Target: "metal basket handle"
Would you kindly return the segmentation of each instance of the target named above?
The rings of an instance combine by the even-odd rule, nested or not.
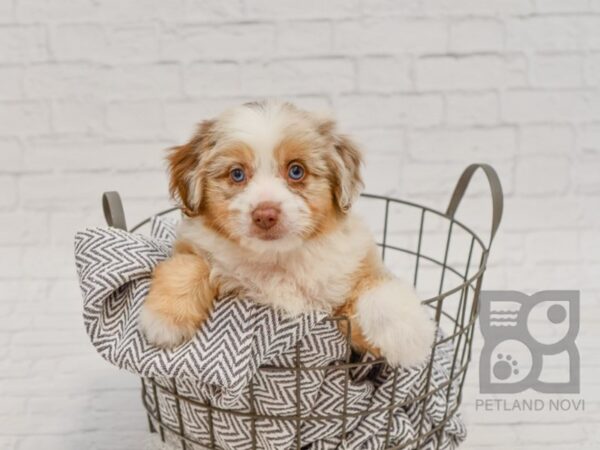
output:
[[[111,191],[103,193],[102,202],[105,219],[108,225],[112,227],[124,230],[127,230],[125,215],[122,203],[119,193],[115,191]]]
[[[466,190],[469,185],[473,175],[477,169],[481,169],[486,176],[490,187],[492,198],[492,222],[489,245],[491,246],[493,240],[499,227],[502,218],[503,208],[503,192],[501,183],[496,171],[490,165],[483,163],[476,163],[468,166],[461,175],[456,185],[447,209],[446,214],[449,218],[454,218],[457,209],[461,202]]]

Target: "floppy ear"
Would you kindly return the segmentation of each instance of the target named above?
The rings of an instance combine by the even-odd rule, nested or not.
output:
[[[364,186],[361,175],[362,153],[358,147],[349,137],[337,132],[335,120],[327,117],[321,117],[316,119],[318,120],[318,128],[319,132],[333,143],[334,150],[330,155],[329,159],[334,199],[339,210],[343,213],[348,212],[354,202],[358,197]]]
[[[335,153],[333,159],[335,168],[334,187],[334,197],[341,212],[347,212],[358,197],[364,186],[361,175],[362,154],[356,144],[346,135],[334,135],[334,143]]]
[[[181,208],[184,214],[191,217],[199,214],[202,201],[202,195],[203,183],[200,172],[201,161],[206,151],[214,145],[214,135],[213,131],[214,121],[205,121],[200,124],[198,131],[188,143],[183,145],[171,148],[167,157],[170,177],[169,190],[172,197],[181,203]]]

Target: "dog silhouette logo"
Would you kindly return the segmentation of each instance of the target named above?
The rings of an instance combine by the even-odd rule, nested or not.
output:
[[[579,308],[580,292],[571,290],[539,291],[531,296],[517,291],[482,291],[480,297],[480,325],[484,340],[484,344],[481,352],[479,377],[481,393],[493,393],[514,394],[530,389],[543,393],[580,393],[580,372],[579,353],[575,343],[579,328]]]

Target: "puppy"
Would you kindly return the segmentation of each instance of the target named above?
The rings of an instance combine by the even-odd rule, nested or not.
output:
[[[305,112],[288,103],[270,101],[245,104],[227,111],[215,119],[203,122],[189,143],[171,149],[169,156],[171,194],[180,202],[184,217],[179,227],[172,257],[159,264],[154,271],[150,290],[141,313],[141,327],[149,342],[164,347],[173,347],[192,337],[209,314],[215,298],[232,293],[273,307],[291,316],[316,309],[347,316],[351,322],[352,345],[358,350],[385,356],[391,365],[414,366],[426,360],[433,339],[434,328],[411,285],[394,277],[384,266],[368,229],[350,210],[361,189],[361,153],[351,139],[337,132],[334,121]]]

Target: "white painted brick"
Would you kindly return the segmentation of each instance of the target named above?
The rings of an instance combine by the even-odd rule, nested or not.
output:
[[[93,60],[99,58],[105,52],[107,44],[107,34],[103,25],[98,23],[74,23],[70,24],[61,24],[57,25],[51,29],[51,46],[53,54],[60,60]]]
[[[517,50],[575,50],[579,47],[579,43],[577,25],[573,20],[567,20],[556,17],[535,16],[535,17],[515,19],[507,22],[507,48]]]
[[[275,28],[272,24],[252,23],[224,25],[217,27],[202,25],[174,25],[161,30],[159,37],[162,58],[169,60],[180,60],[187,61],[197,59],[211,58],[221,60],[225,56],[238,59],[267,57],[273,54],[275,46]]]
[[[69,314],[69,315],[76,314],[81,300],[81,290],[76,280],[72,279],[60,280],[56,279],[45,283],[48,285],[45,294],[47,301],[45,308],[38,304],[35,305],[36,310],[41,310],[43,315],[47,313],[56,315]],[[96,220],[86,221],[84,223],[90,223],[90,226],[105,226],[104,218]],[[76,231],[80,231],[81,223],[78,218],[67,226],[70,229],[76,226],[80,227]],[[75,232],[70,232],[69,240],[64,242],[64,244],[73,245]],[[68,366],[71,359],[69,358],[64,362],[64,366]],[[72,330],[74,324],[69,324]],[[54,326],[54,324],[46,324],[49,326]],[[62,361],[59,365],[63,365]]]
[[[572,129],[568,126],[550,125],[529,125],[520,127],[519,138],[519,150],[524,154],[533,154],[546,155],[550,154],[565,155],[572,154],[575,148],[574,133]]]
[[[600,119],[600,92],[579,90],[565,90],[541,91],[523,90],[506,92],[502,101],[502,109],[503,119],[511,123],[518,122],[528,123],[537,122],[559,122],[584,121]]]
[[[194,100],[170,101],[166,103],[164,107],[165,125],[168,131],[177,142],[181,142],[189,140],[197,125],[202,121],[212,118],[227,108],[251,99],[251,98],[240,99],[236,98],[227,99],[217,98],[208,98],[210,99]]]
[[[27,62],[38,61],[46,59],[47,55],[45,31],[43,27],[38,25],[26,26],[20,26],[14,25],[10,26],[0,25],[0,62],[4,63],[19,62]]]
[[[600,53],[595,53],[587,56],[585,60],[584,67],[584,73],[586,82],[596,86],[600,85]]]
[[[221,96],[219,95],[231,96],[240,93],[241,85],[241,73],[239,64],[232,62],[220,62],[216,63],[194,63],[184,70],[184,83],[186,95],[200,97]]]
[[[524,18],[514,19],[507,21],[507,48],[511,50],[523,51],[528,50],[545,51],[571,51],[583,49],[596,49],[600,47],[600,18],[593,15],[569,16],[562,17],[556,15],[552,16],[531,16]]]
[[[472,56],[452,57],[447,56],[420,58],[416,63],[416,78],[417,88],[424,90],[453,89],[462,89],[466,90],[521,86],[526,85],[526,64],[524,58],[520,56],[508,56],[504,57],[483,55]]]
[[[484,92],[482,93],[468,93],[448,94],[446,98],[446,120],[449,125],[489,125],[498,123],[499,117],[499,103],[496,93]]]
[[[583,85],[582,59],[579,55],[549,54],[544,55],[535,55],[532,59],[531,67],[532,73],[532,81],[536,86],[545,87],[574,87]]]
[[[503,228],[508,231],[528,231],[535,232],[542,229],[563,229],[576,227],[583,222],[585,217],[583,213],[586,209],[583,202],[567,197],[547,197],[539,198],[533,197],[527,198],[519,196],[506,201],[504,214],[512,219],[503,223]],[[557,202],[561,206],[557,207]],[[535,214],[531,213],[535,210]]]
[[[29,22],[65,20],[74,21],[72,20],[90,19],[99,13],[98,4],[93,0],[81,0],[73,4],[66,7],[64,3],[60,0],[49,0],[42,2],[35,0],[16,0],[16,7],[17,17],[20,21]]]
[[[495,237],[492,255],[490,260],[493,265],[493,270],[490,270],[490,273],[497,270],[499,271],[504,267],[524,264],[526,254],[525,243],[525,235],[518,233],[501,232]],[[504,281],[499,287],[507,285]],[[484,200],[489,202],[489,198]],[[489,228],[489,221],[488,223],[488,230]],[[486,285],[488,280],[486,278]],[[486,237],[489,233],[485,235]]]
[[[32,140],[31,144],[25,151],[24,164],[27,170],[38,172],[46,172],[51,168],[54,170],[64,170],[77,171],[95,169],[106,169],[115,167],[115,162],[111,160],[110,155],[105,155],[102,149],[101,144],[98,140],[87,138],[77,138],[73,139],[63,138],[48,138],[45,137]]]
[[[339,98],[336,103],[335,110],[339,120],[347,129],[362,127],[391,126],[407,125],[419,127],[436,125],[442,122],[443,108],[442,99],[436,95],[387,95],[383,96],[365,95],[347,95]]]
[[[585,207],[587,208],[582,207],[582,209],[579,219],[579,224],[583,227],[587,227],[596,228],[600,222],[600,208],[593,208]],[[585,201],[587,199],[584,197]]]
[[[152,0],[96,0],[94,5],[98,11],[88,19],[94,20],[99,18],[106,22],[113,23],[126,22],[127,24],[147,22],[157,17],[155,13],[156,2]],[[172,7],[178,6],[175,2]]]
[[[387,16],[396,15],[419,16],[427,15],[427,2],[422,0],[407,0],[400,2],[393,0],[362,0],[362,14],[369,16]]]
[[[58,59],[65,60],[112,62],[121,62],[125,63],[144,62],[158,59],[158,36],[156,26],[152,24],[120,25],[104,26],[96,24],[67,24],[58,26],[54,34],[52,46],[53,52]]]
[[[281,55],[313,56],[331,53],[332,49],[333,32],[332,25],[329,21],[294,21],[292,22],[285,22],[278,24],[276,43],[277,47],[277,53]]]
[[[107,31],[107,47],[105,51],[99,55],[101,59],[109,61],[121,61],[125,63],[140,62],[144,62],[158,59],[158,39],[156,26],[154,24],[144,25],[135,25],[127,24],[125,25],[117,25],[110,27]]]
[[[11,176],[3,175],[0,178],[0,192],[2,193],[0,196],[0,209],[6,209],[11,208],[15,206],[18,200],[17,183],[15,177]]]
[[[3,305],[8,306],[7,301],[12,301],[29,299],[34,298],[39,298],[47,294],[49,282],[43,281],[39,281],[23,282],[23,280],[10,280],[4,279],[0,281],[0,286],[2,289],[0,297],[1,301],[0,304]],[[11,305],[10,311],[25,310],[22,306],[23,302]]]
[[[592,124],[588,125],[584,125],[580,130],[579,137],[579,144],[580,150],[584,157],[596,158],[600,156],[600,124]]]
[[[282,0],[275,2],[268,0],[254,0],[246,3],[247,13],[250,17],[256,17],[273,19],[278,18],[289,18],[298,19],[328,17],[342,17],[355,16],[359,14],[358,0],[311,0],[300,3],[294,0]]]
[[[52,138],[46,137],[33,139],[30,146],[25,152],[24,164],[27,170],[42,172],[50,169],[74,172],[83,171],[92,171],[114,169],[120,171],[159,170],[164,167],[165,150],[171,143],[154,141],[142,142],[121,142],[103,141],[93,138],[79,137]]]
[[[463,162],[432,162],[408,161],[403,165],[401,176],[403,192],[411,199],[413,195],[436,194],[437,198],[443,197],[444,201],[455,186],[458,176],[464,167]]]
[[[144,138],[154,136],[162,129],[162,111],[158,102],[152,101],[139,101],[135,102],[118,102],[112,103],[107,106],[106,117],[107,129],[112,134],[128,138]]]
[[[401,155],[397,153],[382,153],[371,151],[365,153],[365,163],[373,168],[366,175],[364,179],[367,192],[373,192],[391,194],[398,191],[400,180],[400,175],[402,166]]]
[[[401,129],[365,129],[349,130],[342,129],[343,132],[351,133],[353,137],[363,149],[367,153],[371,151],[379,153],[386,153],[405,154],[404,133]]]
[[[137,64],[133,65],[123,64],[110,69],[103,77],[103,99],[134,99],[177,98],[182,96],[182,79],[180,65],[171,63],[155,63],[153,64]]]
[[[159,199],[168,197],[166,174],[161,170],[160,172],[147,172],[110,174],[106,172],[29,175],[21,177],[19,185],[21,199],[29,208],[38,210],[52,208],[64,210],[70,210],[84,206],[96,208],[103,192],[111,190],[118,190],[124,198]]]
[[[191,21],[229,21],[243,18],[244,11],[244,2],[241,0],[233,0],[224,2],[219,0],[205,0],[201,1],[191,0],[185,0],[184,8],[185,12],[186,20]]]
[[[47,218],[45,214],[28,212],[29,213],[13,212],[7,213],[0,213],[0,245],[36,244],[47,240]]]
[[[0,278],[2,279],[19,278],[22,274],[22,258],[23,250],[19,247],[2,247],[2,252],[3,256],[0,260]],[[2,183],[1,179],[0,183]]]
[[[492,19],[465,19],[452,23],[450,27],[450,50],[457,52],[466,52],[499,51],[504,47],[504,28],[502,22]]]
[[[409,91],[412,89],[412,83],[410,75],[410,61],[406,58],[374,57],[363,57],[358,62],[358,86],[360,91],[369,92],[386,92]]]
[[[168,2],[162,2],[164,1],[154,2],[153,6],[155,17],[160,21],[164,23],[183,22],[189,17],[186,10],[186,3],[190,0],[171,0]],[[192,9],[196,7],[195,3],[201,3],[192,0],[190,1]]]
[[[23,74],[23,68],[16,66],[5,66],[0,68],[0,100],[17,100],[22,98],[23,94],[22,82]]]
[[[334,32],[334,50],[349,53],[371,53],[380,54],[384,52],[395,53],[412,53],[443,52],[447,49],[448,43],[447,28],[443,22],[429,20],[399,20],[395,18],[369,18],[361,21],[346,21],[337,23]]]
[[[581,193],[600,193],[600,158],[595,158],[594,160],[588,161],[583,161],[579,162],[575,165],[574,182],[576,192]]]
[[[16,135],[24,133],[28,134],[32,134],[49,131],[50,127],[50,115],[48,106],[44,102],[38,101],[24,101],[20,102],[5,102],[0,109],[0,135]]]
[[[82,212],[62,211],[50,212],[49,225],[49,230],[51,235],[50,242],[54,245],[72,245],[74,238],[76,232],[81,230],[83,226],[105,226],[106,224],[100,211]],[[58,287],[52,289],[48,295],[50,299],[52,295],[65,298],[65,282],[58,282]],[[100,199],[98,198],[96,203],[100,204]]]
[[[600,261],[600,234],[595,231],[583,231],[580,236],[580,249],[582,257],[589,261],[589,260],[597,262]]]
[[[160,170],[166,167],[165,157],[167,149],[173,146],[176,142],[151,139],[153,140],[131,141],[106,141],[102,142],[100,152],[100,158],[98,158],[96,168],[100,166],[106,165],[119,171],[133,171]]]
[[[520,440],[525,442],[543,444],[558,444],[557,448],[566,444],[574,445],[585,441],[586,436],[583,427],[580,423],[564,423],[549,427],[543,424],[531,424],[527,427],[521,427],[517,430],[517,434]]]
[[[510,128],[458,128],[460,129],[428,130],[409,132],[408,145],[411,158],[417,161],[424,161],[433,163],[442,161],[457,162],[479,160],[491,160],[495,161],[510,160],[516,155],[516,132]]]
[[[74,422],[67,423],[66,421],[60,420],[60,416],[56,415],[33,414],[28,415],[30,422],[30,426],[35,427],[37,433],[55,435],[67,435],[76,432],[77,429]],[[13,430],[14,434],[27,434],[27,430],[28,426],[15,420],[14,416],[6,418],[6,426]]]
[[[16,172],[20,171],[22,167],[23,153],[21,146],[17,140],[13,138],[0,138],[0,173],[11,172]]]
[[[4,400],[2,405],[0,405],[0,414],[7,415],[16,413],[20,414],[26,412],[26,407],[27,399],[20,397],[9,397]],[[0,447],[1,448],[5,447]]]
[[[0,448],[3,450],[11,450],[16,448],[20,444],[20,440],[16,437],[12,436],[4,436],[0,437]]]
[[[47,397],[39,397],[33,398],[28,406],[28,409],[31,414],[55,414],[60,413],[60,406],[56,404],[55,398],[52,395]],[[90,400],[88,396],[79,396],[74,398],[66,399],[65,400],[64,406],[70,409],[75,410],[86,408],[90,408]]]
[[[521,158],[517,167],[516,176],[516,192],[523,195],[558,194],[562,194],[568,189],[570,182],[570,167],[568,158],[561,156],[550,157],[546,156],[530,156]]]
[[[244,65],[242,69],[242,87],[245,92],[251,92],[255,95],[265,96],[279,95],[284,96],[296,94],[311,94],[345,92],[353,90],[354,86],[354,65],[351,60],[338,58],[325,60],[316,59],[275,61],[268,63],[252,63]]]
[[[104,125],[104,106],[98,102],[87,100],[58,100],[52,103],[52,121],[54,130],[59,133],[98,133],[103,131]]]
[[[494,444],[497,444],[498,436],[502,436],[502,445],[510,445],[511,450],[518,441],[516,431],[512,427],[504,425],[489,425],[485,426],[475,426],[470,429],[466,444],[472,448],[480,448],[484,447],[489,448],[493,448]]]
[[[24,80],[24,85],[27,96],[37,98],[95,97],[96,96],[101,97],[103,93],[102,88],[102,82],[104,74],[104,69],[98,66],[84,63],[69,63],[65,64],[44,63],[29,66],[26,70]]]
[[[0,5],[0,17],[2,18],[2,22],[14,22],[15,20],[15,7],[14,2],[10,1],[12,2],[2,2]]]
[[[532,13],[534,10],[533,0],[490,0],[483,2],[476,0],[425,0],[428,10],[433,13],[441,13],[449,15],[471,15],[484,16],[489,15],[493,16],[498,15],[523,15]]]
[[[537,12],[546,13],[554,13],[577,12],[584,12],[588,10],[589,2],[588,0],[571,0],[567,2],[559,0],[535,0],[535,4]]]
[[[167,175],[164,169],[159,171],[151,171],[137,172],[134,174],[125,172],[117,173],[107,177],[98,176],[97,181],[99,186],[103,186],[102,192],[109,190],[116,190],[122,193],[123,199],[150,199],[163,201],[168,198]],[[91,198],[95,200],[93,206],[97,204],[96,197],[88,197],[88,201]]]

